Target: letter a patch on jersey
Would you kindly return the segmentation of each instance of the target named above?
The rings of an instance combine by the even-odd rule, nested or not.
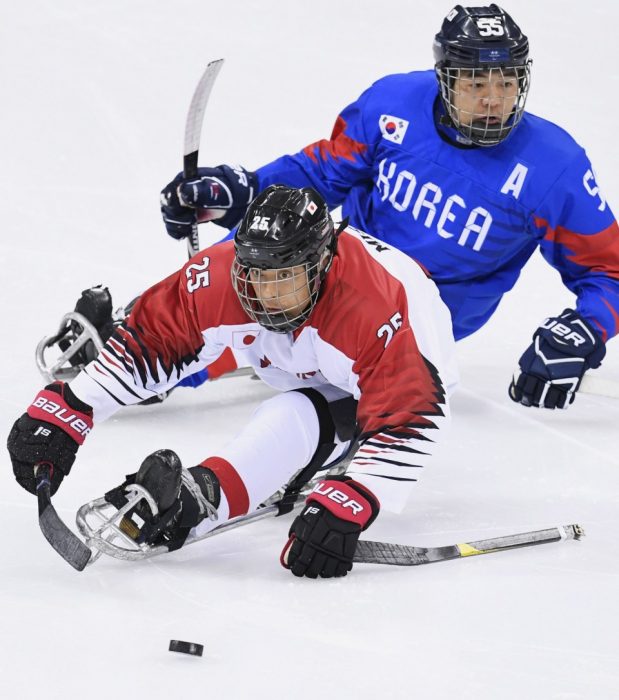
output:
[[[395,143],[401,143],[403,140],[409,125],[409,121],[389,115],[382,114],[379,120],[379,127],[383,137],[384,138]]]

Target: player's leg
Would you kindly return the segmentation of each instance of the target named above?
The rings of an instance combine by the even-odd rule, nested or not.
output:
[[[323,390],[307,389],[279,394],[264,402],[257,408],[248,423],[229,443],[194,467],[183,469],[179,458],[171,450],[160,450],[147,457],[136,474],[130,475],[124,483],[106,494],[106,500],[120,510],[127,502],[125,490],[129,484],[137,484],[147,490],[155,505],[143,499],[128,515],[134,526],[132,535],[137,541],[155,545],[164,544],[171,550],[181,547],[192,529],[199,536],[235,517],[254,511],[276,492],[281,491],[290,502],[306,482],[319,470],[332,466],[347,452],[354,432],[356,403],[351,397],[328,386]]]
[[[218,507],[218,522],[203,522],[198,528],[197,534],[201,534],[230,518],[253,511],[274,493],[290,484],[287,494],[297,490],[319,470],[335,464],[347,451],[354,433],[356,403],[352,398],[330,387],[281,393],[262,403],[256,410],[247,424],[234,439],[216,453],[204,460],[200,465],[213,471],[221,485],[221,501]]]

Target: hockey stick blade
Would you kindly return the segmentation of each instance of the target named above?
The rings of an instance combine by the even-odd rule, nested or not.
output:
[[[208,64],[194,92],[186,119],[183,159],[183,173],[185,178],[196,177],[198,168],[198,158],[204,114],[214,82],[223,64],[224,59],[218,59]],[[199,239],[197,222],[192,227],[192,233],[187,239],[187,247],[189,259],[199,251]]]
[[[36,467],[36,487],[38,499],[39,524],[43,535],[60,556],[78,571],[82,571],[88,563],[92,555],[91,551],[63,522],[58,515],[51,502],[50,487],[50,467],[46,464],[41,464]]]
[[[356,563],[369,563],[400,566],[414,566],[491,553],[511,549],[572,539],[579,540],[584,534],[584,530],[576,524],[547,529],[453,545],[429,548],[370,541],[359,541],[353,560]]]

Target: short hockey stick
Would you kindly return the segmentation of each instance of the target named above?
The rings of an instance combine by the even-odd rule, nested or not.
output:
[[[358,542],[353,561],[357,563],[370,563],[401,566],[412,566],[489,553],[516,548],[559,541],[563,539],[580,539],[585,533],[578,524],[447,546],[428,548],[362,540]],[[169,552],[165,545],[151,546],[136,543],[131,522],[127,523],[124,513],[136,504],[129,502],[125,508],[118,511],[102,497],[81,507],[77,514],[77,525],[88,544],[97,549],[97,557],[101,552],[116,558],[128,560],[141,560]],[[280,514],[280,503],[276,501],[251,513],[237,517],[201,535],[190,534],[184,546],[188,545],[243,526]],[[301,506],[310,488],[306,488],[296,496],[295,509]],[[143,488],[134,484],[130,488],[139,496],[146,497],[147,493]],[[107,517],[106,512],[109,508],[115,512],[115,517]]]
[[[191,178],[196,177],[198,170],[198,160],[200,141],[204,114],[213,84],[225,59],[218,59],[208,64],[194,92],[186,119],[183,161],[183,173],[185,178]],[[199,240],[198,227],[197,222],[192,225],[192,233],[187,239],[187,247],[189,259],[199,251]]]
[[[51,502],[50,487],[50,464],[42,463],[35,467],[36,485],[38,500],[39,524],[42,532],[49,543],[69,564],[79,571],[83,570],[91,558],[92,552],[64,523],[58,515]]]
[[[369,541],[359,541],[353,558],[354,563],[370,563],[403,566],[413,566],[490,553],[522,547],[555,542],[566,539],[579,540],[584,534],[584,530],[576,524],[559,527],[452,545],[428,548]]]

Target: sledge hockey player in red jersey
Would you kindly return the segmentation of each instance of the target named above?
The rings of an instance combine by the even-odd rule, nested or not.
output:
[[[291,527],[281,562],[297,576],[342,576],[350,570],[359,534],[377,517],[380,507],[400,511],[449,418],[448,393],[455,383],[454,344],[449,313],[434,284],[410,257],[344,224],[336,229],[323,199],[311,188],[296,189],[274,185],[266,189],[250,206],[232,242],[217,245],[200,252],[178,272],[145,291],[99,353],[70,384],[56,381],[42,390],[9,434],[8,447],[17,481],[30,492],[35,490],[34,467],[41,463],[51,463],[53,492],[71,468],[78,448],[94,426],[125,405],[140,402],[165,391],[230,348],[240,364],[252,366],[261,379],[281,392],[260,406],[233,442],[187,471],[171,450],[160,450],[148,456],[136,474],[105,497],[118,508],[124,504],[124,487],[134,482],[144,487],[157,502],[156,513],[142,501],[134,509],[141,519],[134,535],[140,542],[175,549],[182,546],[190,532],[205,533],[232,518],[255,510],[283,485],[293,490],[346,456],[352,457],[346,474],[320,481]]]

